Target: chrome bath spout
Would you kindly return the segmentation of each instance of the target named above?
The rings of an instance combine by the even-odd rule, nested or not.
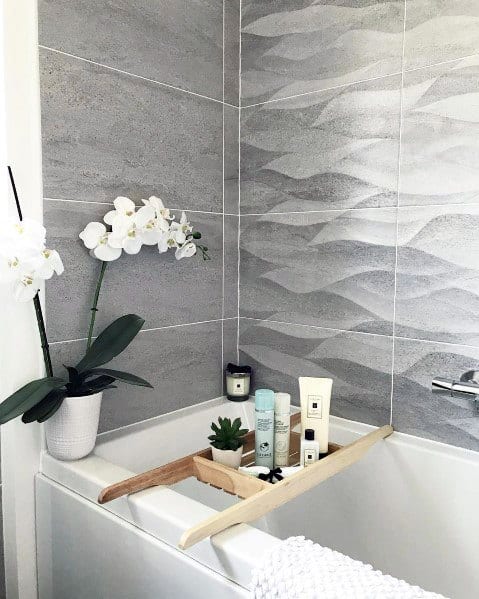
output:
[[[464,397],[472,401],[479,402],[479,371],[468,371],[462,375],[459,380],[448,379],[440,377],[434,378],[432,382],[432,391],[436,393],[441,393],[454,396]]]

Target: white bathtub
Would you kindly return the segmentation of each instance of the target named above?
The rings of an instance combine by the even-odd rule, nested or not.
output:
[[[238,500],[191,478],[169,488],[159,487],[119,499],[100,507],[95,503],[99,492],[105,486],[205,447],[210,423],[220,415],[240,416],[249,428],[253,427],[253,405],[249,402],[238,404],[219,399],[102,435],[93,455],[74,463],[60,462],[45,454],[36,480],[40,599],[82,599],[190,597],[247,597],[251,570],[263,554],[282,538],[301,534],[409,582],[456,599],[476,599],[479,595],[479,454],[397,433],[375,446],[363,460],[253,524],[236,526],[183,552],[175,548],[184,530]],[[344,444],[373,429],[369,426],[332,417],[330,440]]]

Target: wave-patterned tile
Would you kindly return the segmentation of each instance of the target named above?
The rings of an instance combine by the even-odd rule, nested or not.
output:
[[[398,150],[400,97],[400,77],[388,77],[380,80],[326,91],[243,109],[241,115],[241,213],[256,213],[349,208],[395,206],[397,201]],[[415,98],[426,87],[421,84],[416,91]]]
[[[479,451],[479,418],[472,401],[431,392],[431,381],[436,376],[458,378],[465,370],[475,369],[479,360],[479,349],[458,345],[451,345],[396,338],[395,345],[393,407],[393,427],[399,431]]]
[[[392,334],[396,225],[396,209],[368,209],[364,210],[319,212],[300,214],[282,214],[242,217],[241,222],[241,273],[241,315],[247,317],[374,333]]]
[[[254,367],[254,387],[267,387],[291,393],[293,402],[299,404],[298,382],[297,377],[304,376],[333,377],[334,381],[331,411],[333,415],[378,425],[389,422],[390,412],[392,343],[391,337],[344,332],[335,332],[316,328],[280,323],[262,322],[240,319],[240,359]]]
[[[477,234],[479,227],[479,206],[450,206],[400,208],[398,212],[398,247],[396,313],[396,331],[398,335],[428,340],[479,345],[479,238]]]
[[[405,48],[404,63],[406,69],[422,67],[479,53],[479,3],[475,0],[406,0],[407,7],[406,14]]]
[[[401,152],[400,205],[412,205],[474,203],[479,199],[479,72],[479,56],[407,73],[404,79],[404,107]],[[418,95],[418,88],[423,92]]]
[[[242,101],[245,105],[331,87],[334,80],[344,84],[399,72],[401,68],[401,61],[404,17],[404,1],[354,0],[296,0],[269,2],[262,0],[247,0],[242,2]]]

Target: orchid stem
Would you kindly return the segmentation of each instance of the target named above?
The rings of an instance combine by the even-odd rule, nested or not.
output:
[[[91,345],[94,327],[96,316],[97,311],[98,311],[97,307],[101,286],[103,281],[104,275],[106,269],[107,263],[106,261],[102,261],[102,264],[94,296],[93,303],[91,310],[91,314],[87,345],[87,349],[89,349]]]
[[[33,299],[37,321],[41,342],[41,344],[46,371],[48,377],[53,377],[53,371],[51,359],[45,325],[40,301],[38,292]]]
[[[47,335],[45,325],[41,304],[38,291],[33,300],[36,316],[41,342],[41,344],[47,377],[53,377],[53,371]],[[16,205],[18,216],[20,221],[24,220],[19,199],[12,170],[9,165],[7,168]]]

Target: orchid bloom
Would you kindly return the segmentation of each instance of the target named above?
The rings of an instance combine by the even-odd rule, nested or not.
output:
[[[176,249],[175,254],[175,256],[176,260],[180,260],[186,257],[190,257],[194,255],[196,253],[197,249],[195,244],[191,242],[189,242]]]
[[[115,209],[106,213],[103,220],[107,225],[113,226],[121,220],[134,218],[135,212],[136,207],[133,201],[126,197],[119,196],[113,201]]]
[[[109,234],[104,224],[103,223],[95,222],[90,222],[79,235],[87,248],[91,250],[91,254],[98,259],[106,262],[113,261],[120,257],[122,251],[121,248],[112,247],[109,242]]]
[[[145,228],[150,222],[150,227],[155,215],[155,211],[153,207],[149,206],[143,206],[131,217],[115,217],[112,227],[112,233],[110,234],[109,243],[112,247],[122,249],[129,254],[138,254],[143,244],[143,233]]]
[[[58,252],[45,248],[45,240],[46,232],[44,227],[39,223],[30,219],[21,220],[7,219],[0,229],[0,261],[2,278],[14,283],[14,295],[18,301],[27,301],[33,299],[41,287],[41,282],[52,277],[54,273],[59,275],[63,273],[64,267]]]

